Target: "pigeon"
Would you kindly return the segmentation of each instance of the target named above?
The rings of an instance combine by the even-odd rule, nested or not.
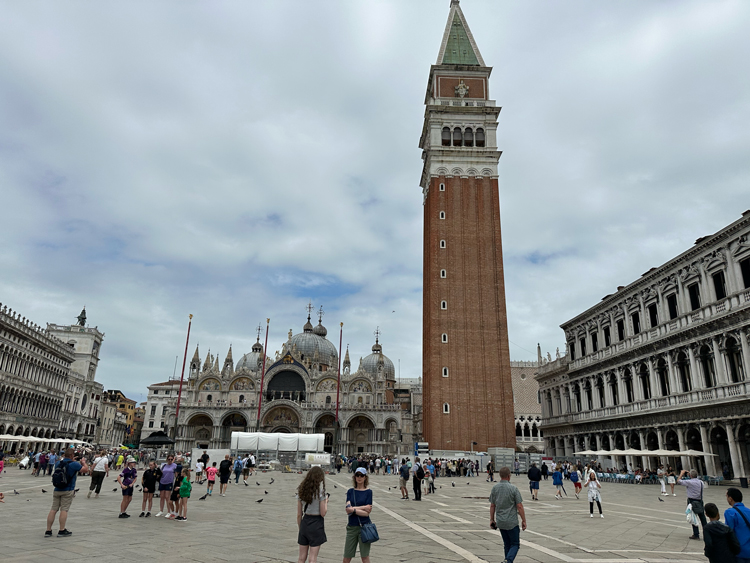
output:
[[[31,499],[27,499],[27,502],[30,502]]]
[[[264,491],[265,494],[268,494],[268,491]]]
[[[258,500],[255,502],[259,503],[263,502],[263,499],[262,498]]]
[[[451,483],[452,487],[455,487],[455,482],[453,482]]]
[[[79,487],[77,490],[76,488],[74,492],[78,492],[80,489]]]
[[[389,490],[390,492],[391,488],[390,486],[388,490]]]
[[[47,491],[43,489],[41,489],[42,494],[43,493],[46,493]]]
[[[260,486],[260,483],[256,481],[256,485],[259,486]]]
[[[659,502],[664,502],[664,500],[658,497],[657,497]]]
[[[470,485],[470,482],[465,483],[468,485]]]
[[[117,492],[117,491],[116,487],[114,490],[113,488],[113,492]]]
[[[272,478],[269,484],[273,484],[275,480],[275,479]]]
[[[337,487],[334,483],[334,488],[338,488]]]
[[[198,499],[199,500],[203,501],[204,499],[205,501],[208,495],[208,493],[206,493],[206,494]]]
[[[440,489],[442,489],[442,486],[439,486]]]
[[[20,493],[14,489],[14,491],[13,491],[15,495],[19,495]]]

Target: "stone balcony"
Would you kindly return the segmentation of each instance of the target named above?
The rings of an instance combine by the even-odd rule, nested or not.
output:
[[[750,290],[743,290],[718,301],[709,303],[694,311],[689,312],[662,323],[655,327],[642,330],[639,334],[628,336],[622,341],[614,343],[595,352],[571,361],[568,368],[570,372],[583,368],[621,353],[647,344],[690,328],[701,323],[726,314],[740,308],[750,306]]]
[[[578,412],[568,413],[547,418],[542,421],[542,426],[546,428],[564,424],[606,419],[610,420],[620,417],[632,417],[634,414],[684,410],[699,406],[705,406],[713,404],[725,404],[730,401],[745,398],[750,394],[750,382],[739,382],[711,388],[695,390],[685,393],[671,395],[663,397],[656,397],[646,400]]]

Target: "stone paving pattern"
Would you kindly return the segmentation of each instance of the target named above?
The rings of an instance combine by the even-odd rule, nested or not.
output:
[[[205,488],[195,484],[186,522],[167,521],[163,517],[139,518],[141,496],[137,491],[127,519],[118,519],[121,492],[113,492],[115,472],[111,472],[99,499],[86,499],[89,477],[78,477],[79,492],[71,509],[67,526],[74,534],[68,538],[57,538],[57,521],[51,538],[44,538],[45,519],[52,502],[50,477],[32,477],[29,472],[9,466],[0,479],[0,488],[7,502],[0,504],[3,556],[15,561],[69,560],[99,556],[107,560],[123,557],[141,560],[149,555],[161,563],[198,561],[297,562],[295,490],[302,476],[297,474],[259,473],[249,479],[250,487],[230,484],[227,497],[214,496],[199,502]],[[636,562],[704,562],[702,541],[689,540],[690,528],[684,519],[685,495],[683,487],[676,487],[677,497],[659,497],[659,486],[603,483],[602,495],[605,518],[590,519],[585,494],[578,500],[574,498],[572,484],[565,484],[569,497],[557,502],[550,479],[542,482],[539,501],[531,503],[526,479],[514,476],[511,482],[521,487],[529,528],[521,536],[523,544],[517,562],[599,561]],[[380,475],[369,479],[374,495],[373,521],[377,524],[381,540],[372,546],[372,561],[411,562],[503,561],[502,539],[489,529],[489,505],[486,499],[492,486],[484,478],[438,479],[436,495],[423,495],[422,502],[400,500],[396,477]],[[326,520],[327,543],[321,548],[320,563],[341,562],[346,522],[343,504],[352,475],[343,473],[325,478],[332,500]],[[726,487],[713,486],[705,493],[705,502],[715,502],[724,514]]]

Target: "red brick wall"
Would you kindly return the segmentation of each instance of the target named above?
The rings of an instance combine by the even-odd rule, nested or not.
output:
[[[460,80],[463,80],[465,84],[469,87],[469,91],[465,98],[488,99],[487,82],[485,78],[473,78],[449,76],[436,76],[435,80],[438,97],[444,97],[451,98],[455,97],[455,87],[458,86]]]
[[[424,210],[423,384],[424,388],[423,405],[424,436],[432,449],[471,449],[471,441],[478,442],[477,449],[481,451],[489,447],[515,447],[514,416],[502,258],[498,184],[496,179],[482,178],[432,178]],[[449,367],[449,378],[442,377],[442,367]],[[450,414],[443,414],[443,403],[450,404]],[[447,279],[440,278],[440,269],[447,269]],[[448,333],[448,343],[441,343],[442,333]],[[447,310],[441,310],[440,303],[447,300]],[[440,249],[440,240],[446,240],[447,248]],[[445,183],[446,191],[439,191],[439,183]],[[446,219],[439,219],[439,211],[445,211]]]

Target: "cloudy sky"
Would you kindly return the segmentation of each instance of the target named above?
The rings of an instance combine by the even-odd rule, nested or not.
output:
[[[336,343],[342,320],[354,363],[372,347],[374,329],[380,325],[384,351],[408,378],[421,372],[421,156],[418,146],[429,67],[435,63],[449,8],[449,0],[275,1],[262,2],[3,2],[0,23],[0,301],[37,323],[72,323],[85,304],[90,322],[106,333],[97,379],[142,401],[148,384],[172,377],[177,355],[181,365],[188,314],[195,314],[190,347],[224,355],[232,343],[235,360],[250,349],[258,324],[271,317],[269,351],[279,350],[288,330],[301,331],[308,301],[325,308],[324,322]],[[547,352],[565,346],[560,324],[736,218],[750,206],[750,4],[741,1],[513,2],[466,0],[461,4],[486,63],[494,67],[490,95],[503,107],[499,126],[501,207],[512,359],[535,359],[537,341]]]

